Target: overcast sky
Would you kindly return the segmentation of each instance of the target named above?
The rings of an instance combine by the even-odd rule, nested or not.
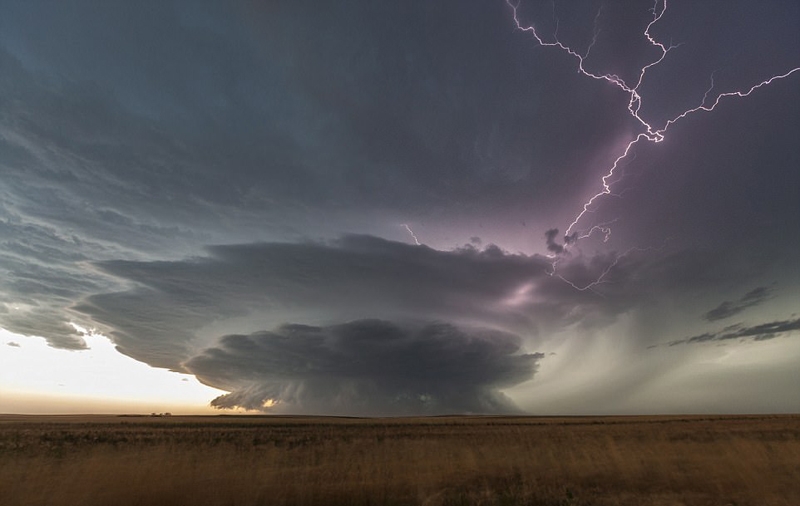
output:
[[[70,357],[95,353],[109,339],[122,359],[172,371],[176,378],[209,386],[198,406],[319,414],[797,412],[800,406],[800,4],[794,1],[655,1],[521,2],[516,9],[503,0],[317,1],[8,1],[0,1],[0,325],[0,355],[8,378],[0,396],[23,396],[34,359],[47,356],[52,385],[77,379]],[[102,409],[75,396],[74,411]],[[37,394],[59,396],[58,388],[44,386]],[[124,381],[137,384],[140,368]],[[115,376],[106,367],[95,378]]]

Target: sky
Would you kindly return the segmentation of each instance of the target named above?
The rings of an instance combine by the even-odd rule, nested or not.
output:
[[[0,2],[0,413],[168,412],[190,413],[251,412],[384,416],[456,413],[599,414],[686,413],[779,413],[800,411],[800,57],[800,4],[790,0],[629,1],[437,0],[320,2],[307,0]]]

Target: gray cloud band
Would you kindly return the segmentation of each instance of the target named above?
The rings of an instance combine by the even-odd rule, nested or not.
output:
[[[772,291],[767,287],[758,287],[751,290],[744,295],[737,301],[725,301],[721,303],[713,309],[707,312],[702,316],[705,320],[712,322],[728,318],[760,304],[772,297]]]
[[[329,243],[272,243],[210,247],[206,257],[156,262],[112,261],[97,264],[102,271],[134,285],[127,291],[91,295],[73,308],[99,324],[122,352],[151,365],[194,373],[202,382],[231,392],[213,401],[216,406],[258,408],[273,400],[285,409],[300,412],[337,412],[360,413],[507,412],[516,408],[498,390],[532,378],[542,354],[526,354],[523,345],[548,327],[575,323],[602,326],[631,303],[609,292],[608,298],[568,289],[564,283],[547,275],[548,258],[509,254],[492,245],[480,250],[469,246],[453,251],[441,251],[365,236],[347,236]],[[589,276],[604,268],[603,263],[575,259],[566,267]],[[619,265],[621,279],[637,264],[631,259]]]
[[[795,319],[783,320],[769,322],[745,327],[742,323],[729,326],[717,332],[708,332],[683,339],[670,342],[670,346],[685,344],[699,343],[715,341],[724,341],[738,339],[751,339],[757,341],[764,341],[787,335],[792,332],[800,330],[800,318]]]
[[[359,320],[344,324],[325,327],[298,325],[285,325],[273,331],[223,337],[216,346],[205,350],[185,363],[185,367],[205,383],[231,392],[212,401],[215,407],[259,409],[267,407],[280,412],[376,415],[515,412],[519,410],[496,389],[515,385],[532,377],[542,353],[520,354],[521,339],[516,335],[483,329],[465,329],[442,323],[419,325],[400,324],[379,320]]]
[[[72,309],[89,316],[105,330],[124,353],[155,366],[179,369],[195,348],[226,332],[248,333],[293,322],[321,325],[366,318],[432,320],[481,325],[529,335],[537,330],[535,315],[528,312],[527,304],[517,307],[502,302],[522,285],[546,278],[547,259],[505,254],[496,248],[445,252],[363,236],[348,236],[331,243],[273,243],[210,247],[208,257],[168,262],[111,261],[98,264],[103,271],[137,285],[129,291],[92,295]]]

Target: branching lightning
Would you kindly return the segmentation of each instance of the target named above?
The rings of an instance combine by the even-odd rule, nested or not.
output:
[[[658,56],[652,61],[641,68],[635,83],[631,85],[615,74],[599,74],[587,70],[584,65],[599,36],[598,23],[602,10],[598,10],[594,20],[593,37],[584,55],[558,40],[557,28],[550,41],[544,39],[533,25],[523,26],[518,17],[519,3],[514,3],[510,0],[505,0],[513,13],[513,19],[516,29],[531,34],[538,44],[544,47],[554,47],[566,53],[577,60],[578,72],[590,78],[610,83],[629,95],[628,112],[641,126],[643,130],[628,143],[601,179],[601,189],[586,201],[565,231],[563,250],[548,256],[552,259],[550,275],[555,276],[581,291],[590,290],[601,283],[622,258],[636,248],[631,249],[620,255],[592,282],[584,286],[576,285],[557,272],[558,263],[564,255],[569,254],[569,248],[578,241],[589,237],[596,232],[604,234],[604,242],[608,241],[611,234],[610,222],[594,225],[582,232],[574,230],[587,213],[594,213],[596,201],[608,195],[613,195],[611,186],[620,179],[613,180],[621,163],[632,155],[632,148],[642,140],[658,143],[663,141],[670,126],[690,115],[700,111],[710,112],[714,110],[723,98],[736,96],[741,98],[746,97],[756,90],[800,71],[800,67],[794,68],[785,73],[773,76],[747,89],[721,93],[708,105],[714,89],[714,73],[711,74],[710,85],[698,106],[687,110],[668,120],[660,127],[649,122],[640,116],[643,99],[639,92],[648,70],[660,64],[671,50],[681,45],[667,45],[655,39],[649,31],[663,16],[667,9],[667,0],[655,0],[651,10],[653,16],[642,33],[649,44],[658,50]],[[551,246],[550,238],[547,244]]]

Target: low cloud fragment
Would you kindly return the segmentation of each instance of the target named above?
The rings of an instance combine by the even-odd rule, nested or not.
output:
[[[65,317],[64,312],[36,307],[34,311],[22,311],[7,315],[2,321],[2,327],[14,333],[29,336],[44,336],[50,346],[67,350],[84,350],[89,349],[88,345],[80,332],[71,327],[63,321]]]
[[[725,319],[740,313],[747,309],[758,305],[767,300],[771,297],[771,290],[767,287],[762,286],[754,289],[748,292],[737,301],[725,301],[721,303],[716,307],[703,315],[703,319],[710,322]]]
[[[213,400],[212,405],[218,408],[235,408],[258,409],[274,412],[380,415],[399,415],[461,413],[512,413],[519,409],[498,390],[532,379],[543,353],[521,353],[521,339],[516,335],[494,330],[458,327],[447,323],[410,324],[369,319],[323,327],[293,324],[247,335],[230,335],[222,337],[216,345],[187,361],[184,366],[202,382],[231,392]]]
[[[790,332],[800,330],[800,318],[776,321],[750,326],[744,326],[740,324],[729,326],[717,332],[708,332],[680,340],[670,342],[669,345],[672,346],[683,344],[724,341],[736,339],[751,339],[755,341],[763,341],[773,339],[781,336]]]
[[[554,241],[559,232],[557,228],[553,228],[546,231],[545,234],[547,250],[552,252],[556,254],[561,254],[564,250],[564,246],[559,244]]]

